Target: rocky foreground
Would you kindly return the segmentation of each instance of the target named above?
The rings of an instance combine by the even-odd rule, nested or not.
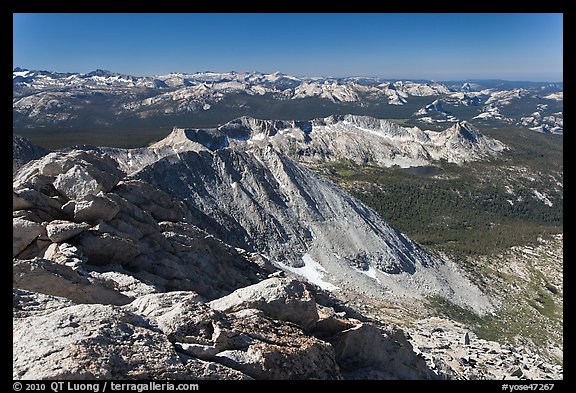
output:
[[[416,351],[424,357],[428,366],[438,375],[446,375],[454,379],[467,379],[545,380],[549,379],[556,380],[563,379],[563,367],[557,364],[552,363],[535,352],[531,346],[519,343],[514,345],[500,343],[479,338],[472,332],[462,325],[447,319],[432,317],[419,320],[414,326],[406,329],[406,334]]]
[[[277,153],[248,161],[248,153],[225,150],[196,151],[149,149],[136,158],[131,151],[105,153],[100,149],[80,149],[46,154],[15,140],[21,147],[13,183],[13,376],[17,379],[419,379],[524,377],[529,378],[562,377],[561,370],[540,362],[536,355],[528,354],[518,364],[516,352],[489,342],[458,343],[461,335],[431,324],[406,332],[396,326],[368,319],[338,300],[336,289],[345,284],[343,277],[349,277],[348,285],[379,282],[377,277],[418,276],[423,289],[442,291],[461,300],[477,299],[478,307],[491,305],[475,295],[477,290],[454,273],[451,283],[437,275],[447,270],[426,270],[441,265],[359,203],[324,182],[294,186],[302,171]],[[340,281],[326,282],[322,268],[300,275],[310,256],[299,267],[294,255],[329,255],[336,250],[341,254]],[[349,260],[362,260],[361,239],[371,239],[375,257],[364,256],[364,260],[378,260],[378,265],[348,266]],[[358,239],[326,235],[345,226],[364,231]],[[479,367],[483,352],[501,360],[496,370]],[[437,337],[453,351],[438,352],[420,337]],[[331,247],[321,253],[318,237]],[[333,217],[343,214],[350,223],[337,222]],[[474,372],[462,372],[455,360]],[[283,169],[284,179],[269,163]],[[302,217],[313,224],[304,229]],[[264,159],[269,167],[253,163]],[[517,364],[529,367],[517,372]]]
[[[154,378],[167,379],[430,379],[438,377],[427,367],[423,358],[417,355],[401,330],[390,327],[379,327],[352,317],[345,311],[335,311],[340,308],[328,298],[321,304],[316,302],[313,290],[300,281],[284,277],[273,277],[241,289],[208,303],[193,291],[182,291],[144,295],[123,306],[104,304],[76,304],[67,299],[18,289],[14,291],[14,352],[13,377],[19,379],[91,379],[95,378],[130,379]]]

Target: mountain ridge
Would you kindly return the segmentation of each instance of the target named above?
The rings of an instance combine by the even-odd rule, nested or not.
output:
[[[397,165],[403,167],[428,165],[441,159],[458,164],[496,156],[507,148],[503,143],[486,137],[476,128],[468,122],[460,122],[441,132],[424,131],[416,127],[404,127],[387,120],[355,115],[335,115],[308,121],[268,121],[245,116],[231,121],[213,129],[189,129],[175,127],[169,138],[171,144],[175,138],[190,140],[201,144],[210,149],[232,145],[254,144],[261,146],[272,145],[278,150],[302,162],[315,162],[345,160],[350,160],[358,163],[391,166]],[[158,142],[152,147],[161,147],[163,142]]]
[[[471,121],[477,125],[523,125],[540,132],[563,133],[562,97],[550,95],[562,92],[563,83],[524,84],[515,82],[508,85],[490,82],[485,85],[453,83],[447,84],[433,81],[415,82],[407,80],[386,81],[382,78],[301,78],[279,73],[237,72],[172,73],[165,75],[137,77],[99,70],[84,74],[21,70],[13,72],[13,93],[14,128],[89,126],[96,129],[132,124],[150,124],[153,119],[164,126],[176,115],[189,120],[197,118],[211,119],[212,125],[230,120],[229,113],[244,114],[270,113],[269,108],[291,113],[288,118],[303,116],[299,102],[308,100],[312,118],[326,112],[325,108],[334,108],[331,113],[342,113],[337,108],[377,117],[408,117],[415,124],[441,126],[463,120]],[[433,103],[440,99],[443,103],[441,112]],[[518,113],[518,103],[523,109]],[[499,116],[494,115],[497,108]]]

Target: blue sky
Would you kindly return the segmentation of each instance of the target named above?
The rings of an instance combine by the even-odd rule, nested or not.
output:
[[[563,14],[398,14],[13,14],[13,65],[25,68],[67,72],[88,72],[98,68],[133,75],[157,75],[172,72],[222,71],[242,71],[281,72],[298,76],[375,76],[388,78],[448,80],[463,79],[497,79],[543,81],[562,81],[563,67]]]

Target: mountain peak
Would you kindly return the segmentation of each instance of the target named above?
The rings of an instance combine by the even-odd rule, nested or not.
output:
[[[482,135],[478,129],[470,123],[466,121],[460,121],[455,124],[449,129],[447,131],[458,135],[466,140],[473,142],[477,142],[482,136]]]
[[[216,129],[191,129],[174,127],[172,132],[167,137],[150,146],[153,148],[157,148],[170,147],[176,151],[200,151],[208,149],[213,151],[228,146],[228,141],[226,135]]]
[[[90,72],[84,75],[87,77],[98,76],[114,76],[119,74],[117,74],[107,70],[97,69],[95,70]]]

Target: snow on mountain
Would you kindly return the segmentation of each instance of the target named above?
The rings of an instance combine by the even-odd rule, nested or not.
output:
[[[430,104],[426,105],[426,106],[415,113],[416,116],[421,115],[425,115],[431,112],[435,112],[443,115],[447,115],[447,111],[444,109],[443,105],[443,101],[439,100],[435,100]]]
[[[560,113],[548,116],[544,116],[540,111],[534,111],[531,115],[522,117],[521,120],[521,125],[529,128],[534,131],[545,133],[559,134],[563,133],[563,115]]]
[[[316,82],[304,83],[295,88],[292,98],[293,99],[318,96],[329,100],[333,102],[352,102],[360,100],[357,94],[351,87],[339,85],[335,82],[330,83],[326,81],[322,83]]]
[[[498,106],[494,103],[491,103],[491,104],[484,106],[481,113],[473,118],[474,119],[503,119],[503,117]]]
[[[396,90],[405,92],[407,94],[413,96],[430,96],[435,95],[446,94],[450,93],[449,89],[445,85],[438,83],[433,82],[429,83],[416,83],[409,81],[407,82],[399,81],[394,83]]]
[[[408,94],[405,92],[397,90],[395,86],[389,83],[384,83],[377,86],[382,87],[384,92],[388,99],[388,103],[391,105],[403,105],[407,102]]]
[[[14,71],[13,74],[13,79],[17,77],[26,77],[29,73],[30,75],[30,71],[26,70],[18,69],[18,71]]]
[[[563,92],[558,92],[556,93],[552,93],[543,97],[546,99],[558,101],[563,101]]]
[[[283,93],[294,99],[317,96],[335,102],[354,102],[359,100],[358,93],[368,93],[388,96],[391,103],[399,104],[410,96],[425,96],[449,93],[448,87],[438,83],[419,83],[398,81],[393,84],[387,83],[377,85],[378,78],[374,78],[372,84],[366,82],[371,78],[362,78],[363,84],[357,82],[358,78],[338,79],[308,78],[298,78],[277,72],[270,74],[254,72],[199,72],[191,74],[181,73],[173,73],[151,77],[135,77],[102,70],[93,71],[86,74],[69,73],[65,74],[42,71],[30,71],[17,68],[12,72],[15,88],[31,88],[38,90],[65,87],[88,88],[146,88],[159,90],[184,88],[204,84],[216,90],[228,92],[240,90],[255,94],[276,93]]]
[[[488,138],[481,134],[479,130],[471,124],[465,121],[457,123],[446,130],[440,132],[432,131],[426,131],[426,134],[431,138],[431,143],[427,146],[427,150],[431,157],[435,160],[445,159],[449,162],[460,163],[486,158],[493,156],[507,148],[503,143],[497,140]]]
[[[480,311],[491,307],[474,286],[469,283],[450,262],[431,256],[375,213],[327,180],[291,159],[275,146],[271,139],[290,139],[290,134],[312,132],[310,122],[282,121],[267,121],[250,118],[241,118],[215,129],[184,130],[176,128],[167,138],[148,148],[126,149],[96,148],[96,154],[104,152],[119,162],[129,182],[144,182],[184,203],[189,211],[184,218],[188,225],[196,226],[233,247],[261,254],[281,268],[299,275],[327,290],[353,292],[360,288],[371,296],[380,297],[392,293],[398,296],[418,297],[431,293],[443,295],[460,304],[470,304]],[[348,133],[387,139],[428,141],[428,135],[417,129],[405,129],[377,118],[348,117],[340,119],[319,119],[313,123],[320,128],[334,123],[351,129]]]
[[[512,89],[514,90],[494,91],[490,91],[490,96],[485,102],[485,104],[490,104],[495,103],[501,105],[506,105],[510,104],[512,100],[519,99],[523,96],[528,94],[528,91],[525,89]]]
[[[370,107],[381,113],[382,105],[407,107],[419,123],[441,124],[466,119],[475,119],[485,123],[498,121],[520,126],[527,122],[521,117],[529,117],[531,112],[510,115],[501,108],[523,98],[545,100],[554,106],[546,110],[540,108],[543,118],[561,110],[563,95],[560,85],[539,86],[537,90],[517,87],[518,84],[508,83],[515,88],[499,89],[500,84],[489,83],[484,86],[476,83],[467,83],[449,86],[438,82],[385,81],[380,78],[353,77],[349,78],[296,77],[280,73],[242,72],[218,72],[172,73],[164,75],[136,77],[103,70],[96,70],[85,74],[75,73],[62,73],[14,68],[13,73],[13,100],[14,128],[52,126],[79,127],[96,127],[142,121],[153,118],[165,125],[174,114],[187,116],[210,111],[210,121],[223,118],[230,108],[240,115],[240,108],[245,108],[255,114],[268,109],[271,100],[278,103],[278,113],[296,110],[289,102],[314,97],[325,100],[333,105],[348,104],[370,114]],[[551,118],[547,127],[557,132],[562,132],[562,127],[557,120]],[[313,104],[310,112],[320,112],[316,116],[326,113]],[[242,98],[242,94],[255,97],[266,96],[263,100]],[[411,117],[398,108],[399,117]],[[463,111],[452,109],[459,106],[471,108]],[[236,95],[229,103],[224,99]],[[425,105],[422,101],[427,97],[431,99]],[[524,108],[522,101],[516,107]],[[529,127],[541,127],[538,123]]]
[[[455,92],[449,94],[446,99],[446,101],[452,104],[457,105],[471,106],[480,105],[488,98],[482,92]]]

